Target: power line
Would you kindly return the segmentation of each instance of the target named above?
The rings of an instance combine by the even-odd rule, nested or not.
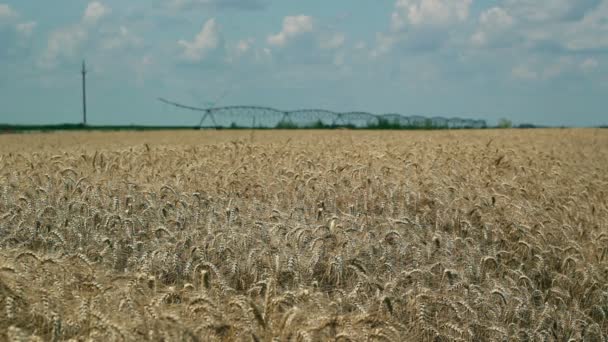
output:
[[[82,92],[83,112],[83,125],[86,126],[87,124],[87,114],[86,93],[86,76],[87,72],[85,62],[83,59],[82,66],[82,72],[81,70],[82,76]]]

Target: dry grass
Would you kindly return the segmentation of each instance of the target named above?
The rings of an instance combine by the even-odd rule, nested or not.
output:
[[[278,341],[352,340],[427,341],[606,341],[608,328],[608,130],[576,130],[491,131],[450,132],[217,132],[66,134],[0,136],[0,326],[0,339],[25,340]]]

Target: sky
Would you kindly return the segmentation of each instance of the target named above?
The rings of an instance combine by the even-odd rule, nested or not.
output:
[[[82,116],[80,67],[83,59],[87,61],[88,120],[93,124],[196,125],[202,114],[173,108],[156,100],[160,97],[193,106],[263,105],[286,110],[313,108],[334,110],[483,119],[492,124],[505,117],[516,123],[577,126],[608,124],[606,109],[608,90],[608,0],[258,0],[55,0],[51,1],[0,0],[0,123],[23,124],[79,122]]]

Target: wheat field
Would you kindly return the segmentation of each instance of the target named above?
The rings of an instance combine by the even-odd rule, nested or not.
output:
[[[608,329],[608,130],[580,129],[411,132],[349,131],[219,131],[27,134],[0,136],[0,340],[23,341],[456,341],[607,341]]]

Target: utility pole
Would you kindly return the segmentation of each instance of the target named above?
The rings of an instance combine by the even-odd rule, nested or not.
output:
[[[86,76],[87,72],[85,62],[83,59],[82,68],[82,91],[83,111],[83,125],[86,126],[87,124],[87,117],[86,96]]]

